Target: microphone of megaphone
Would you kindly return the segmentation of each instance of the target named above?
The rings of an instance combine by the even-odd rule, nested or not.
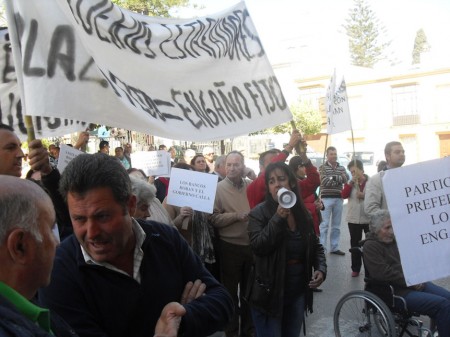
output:
[[[290,208],[294,206],[295,204],[297,199],[295,193],[285,188],[281,188],[277,193],[278,199],[278,203],[284,208]]]

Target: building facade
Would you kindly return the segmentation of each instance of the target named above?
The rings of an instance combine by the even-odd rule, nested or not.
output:
[[[450,155],[450,68],[441,68],[421,67],[408,69],[390,68],[381,70],[353,67],[346,70],[344,74],[346,84],[353,131],[348,131],[328,136],[326,144],[335,146],[340,152],[353,152],[353,143],[356,151],[373,151],[376,160],[384,159],[384,145],[391,140],[398,140],[403,143],[406,153],[406,164],[440,158]],[[328,73],[321,76],[304,76],[295,78],[295,85],[301,100],[306,100],[314,104],[325,113],[324,101],[330,78]],[[324,150],[326,134],[325,127],[319,140],[311,142],[315,148]],[[282,73],[287,71],[286,67],[275,67],[277,73]]]

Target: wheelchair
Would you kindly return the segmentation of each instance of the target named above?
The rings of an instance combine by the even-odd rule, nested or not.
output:
[[[396,295],[392,286],[384,282],[373,281],[365,268],[366,273],[365,282],[365,290],[360,290],[352,291],[344,295],[339,301],[335,309],[333,320],[335,335],[337,337],[367,336],[376,337],[401,337],[405,336],[432,337],[437,337],[436,333],[425,327],[418,314],[408,311],[405,300],[401,297]]]

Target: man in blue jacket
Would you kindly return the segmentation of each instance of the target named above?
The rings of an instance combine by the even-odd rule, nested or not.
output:
[[[156,335],[205,336],[223,328],[233,313],[233,303],[225,288],[213,278],[177,231],[170,226],[150,221],[137,221],[133,217],[136,206],[136,198],[131,192],[131,182],[125,169],[116,158],[99,153],[93,155],[82,154],[69,163],[61,177],[59,189],[67,203],[75,234],[63,241],[57,251],[50,285],[38,293],[43,304],[60,314],[75,330],[82,337],[95,336],[122,337],[126,336],[145,337]],[[207,287],[202,297],[189,293],[192,298],[181,299],[186,284],[198,279]],[[155,327],[161,315],[157,330]]]

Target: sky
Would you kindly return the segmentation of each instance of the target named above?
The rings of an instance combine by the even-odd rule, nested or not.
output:
[[[350,9],[354,7],[354,0],[247,0],[246,4],[268,55],[270,62],[274,64],[295,59],[301,62],[310,62],[332,68],[349,61],[347,39],[343,25]],[[410,64],[416,33],[419,29],[423,28],[430,44],[433,60],[437,63],[450,63],[450,0],[368,0],[369,5],[387,31],[386,40],[391,40],[391,51],[396,59],[404,64]],[[212,13],[218,12],[240,2],[237,0],[190,0],[205,7],[201,10],[182,10],[175,14],[184,17],[202,16]]]

